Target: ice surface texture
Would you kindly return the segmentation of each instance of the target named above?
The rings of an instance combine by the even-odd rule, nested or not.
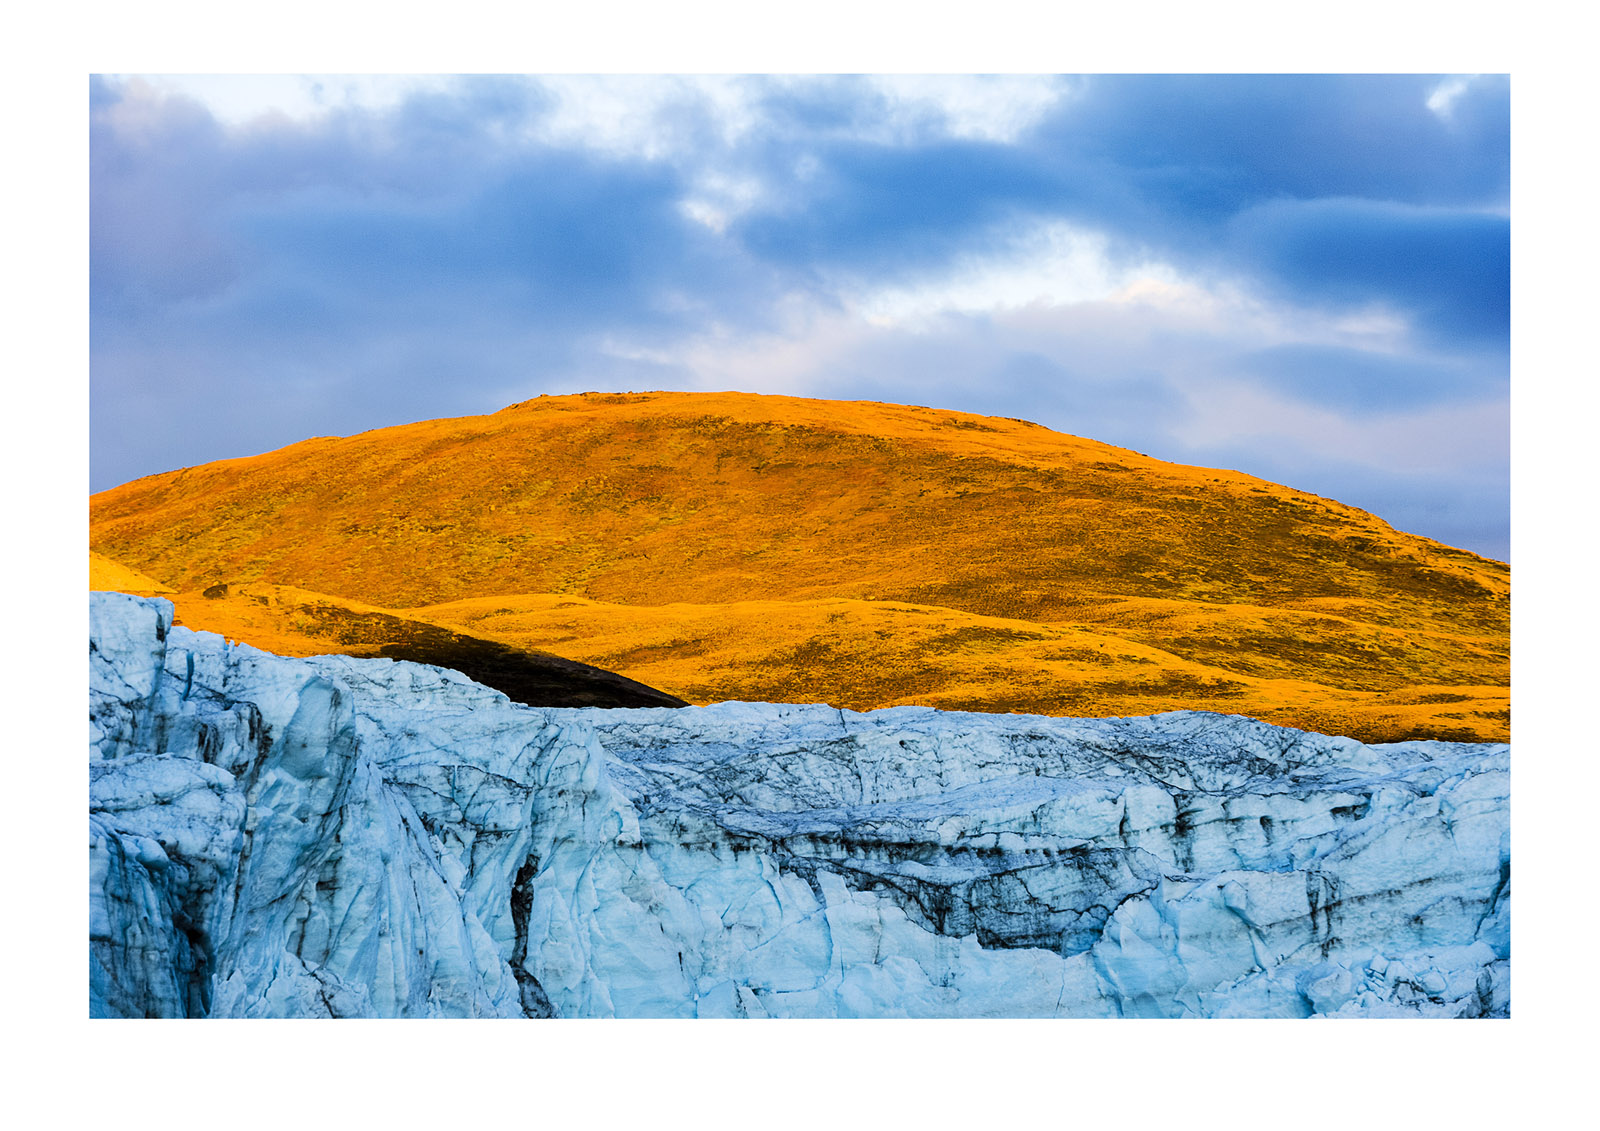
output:
[[[1373,746],[1207,713],[1096,720],[759,704],[676,709],[583,710],[526,708],[451,671],[385,660],[283,658],[173,626],[167,601],[91,594],[90,1010],[94,1016],[807,1016],[1501,1016],[1509,1014],[1508,747],[1424,742]]]

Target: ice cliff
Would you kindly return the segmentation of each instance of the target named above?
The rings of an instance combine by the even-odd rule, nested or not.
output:
[[[1109,1016],[1506,1015],[1509,1011],[1508,747],[1422,742],[1374,746],[1205,713],[1094,720],[757,704],[629,710],[530,709],[448,670],[382,660],[282,658],[173,626],[168,602],[102,593],[90,598],[90,1013],[95,1016]]]

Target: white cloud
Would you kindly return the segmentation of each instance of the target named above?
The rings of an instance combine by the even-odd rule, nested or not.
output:
[[[1449,77],[1432,90],[1426,100],[1427,108],[1444,120],[1448,121],[1452,115],[1453,104],[1469,87],[1478,75]]]
[[[933,118],[948,137],[1009,143],[1038,122],[1061,100],[1072,95],[1076,87],[1063,77],[1042,75],[889,75],[872,77],[871,83],[889,100],[891,110],[887,124],[891,132],[910,134]]]
[[[185,96],[200,102],[220,121],[229,126],[243,126],[263,117],[280,115],[294,119],[313,119],[340,108],[357,108],[380,111],[398,104],[409,94],[422,89],[446,89],[452,80],[444,76],[326,75],[172,75],[157,74],[137,76],[158,91]]]
[[[1408,351],[1409,322],[1395,311],[1375,305],[1358,311],[1322,312],[1266,300],[1241,279],[1188,276],[1173,265],[1151,256],[1126,257],[1113,254],[1104,234],[1061,222],[1048,222],[1013,237],[998,251],[961,256],[946,268],[910,283],[873,287],[832,279],[837,298],[856,316],[878,328],[926,326],[950,315],[985,316],[1010,333],[1115,335],[1131,341],[1154,334],[1253,342],[1258,345],[1311,344],[1400,353]]]
[[[1180,280],[1174,268],[1156,261],[1118,262],[1108,253],[1108,240],[1101,234],[1061,222],[1049,222],[1012,238],[1001,252],[965,255],[937,274],[910,284],[865,290],[841,285],[842,298],[869,322],[884,326],[921,320],[948,313],[977,314],[1033,306],[1059,306],[1109,299],[1120,292],[1137,292],[1140,287],[1176,286]]]
[[[810,85],[836,81],[832,76],[694,75],[555,75],[524,76],[557,96],[556,105],[535,123],[529,139],[548,143],[583,146],[614,154],[651,160],[685,156],[684,147],[703,143],[701,136],[686,134],[673,123],[678,111],[693,110],[722,146],[734,146],[764,123],[759,102],[772,89],[799,91]],[[931,135],[1001,142],[1012,141],[1077,89],[1070,79],[1050,75],[884,75],[863,79],[884,100],[883,113],[848,127],[855,137],[888,143],[924,140]],[[419,90],[448,90],[463,79],[452,75],[268,74],[157,74],[138,76],[160,90],[201,101],[221,122],[236,126],[273,114],[309,120],[336,108],[387,109]]]
[[[716,324],[686,340],[666,346],[641,346],[616,337],[606,342],[602,351],[612,357],[683,370],[688,376],[689,387],[706,390],[722,389],[803,394],[817,385],[839,362],[871,343],[878,331],[858,317],[822,303],[807,294],[793,293],[778,302],[776,316],[781,328],[771,333],[755,335]]]
[[[711,126],[716,142],[727,147],[742,139],[760,122],[755,108],[757,80],[741,76],[633,76],[557,75],[535,77],[539,84],[557,96],[556,105],[536,122],[531,138],[550,144],[587,147],[617,156],[655,160],[686,156],[686,149],[704,145],[704,137],[687,131],[674,115],[690,108]]]
[[[759,202],[762,197],[762,186],[756,179],[727,173],[709,172],[697,178],[689,196],[680,205],[685,215],[719,234],[725,231],[730,222]]]
[[[534,123],[529,138],[541,143],[585,147],[616,156],[700,165],[717,160],[707,147],[732,150],[748,137],[772,125],[761,103],[774,92],[800,94],[810,87],[837,81],[833,76],[789,75],[542,75],[533,78],[558,99],[555,106]],[[1076,88],[1057,76],[892,75],[865,77],[864,82],[884,100],[879,113],[850,120],[837,131],[860,140],[883,144],[905,144],[940,136],[1004,142],[1013,140]],[[711,226],[725,225],[733,213],[707,196],[697,196],[687,207],[691,215]]]

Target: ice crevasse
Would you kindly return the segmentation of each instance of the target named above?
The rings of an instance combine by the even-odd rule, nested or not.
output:
[[[813,705],[727,703],[705,708],[584,710],[525,707],[452,671],[386,660],[282,657],[174,626],[168,602],[103,592],[90,596],[90,1014],[99,1017],[728,1017],[1507,1016],[1509,1012],[1509,747],[1431,742],[1372,745],[1203,712],[1084,720],[894,708],[861,714]]]

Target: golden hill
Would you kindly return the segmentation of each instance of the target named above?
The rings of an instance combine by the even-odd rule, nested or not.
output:
[[[659,393],[538,398],[487,416],[423,422],[152,476],[91,498],[91,548],[178,591],[179,621],[201,627],[224,610],[201,592],[222,583],[264,596],[292,586],[311,599],[352,601],[521,648],[546,649],[621,673],[697,703],[729,698],[822,701],[859,709],[911,702],[951,708],[1098,715],[1203,707],[1375,739],[1410,736],[1507,738],[1509,567],[1393,529],[1369,513],[1237,473],[1180,466],[1022,422],[914,407],[734,394]]]

